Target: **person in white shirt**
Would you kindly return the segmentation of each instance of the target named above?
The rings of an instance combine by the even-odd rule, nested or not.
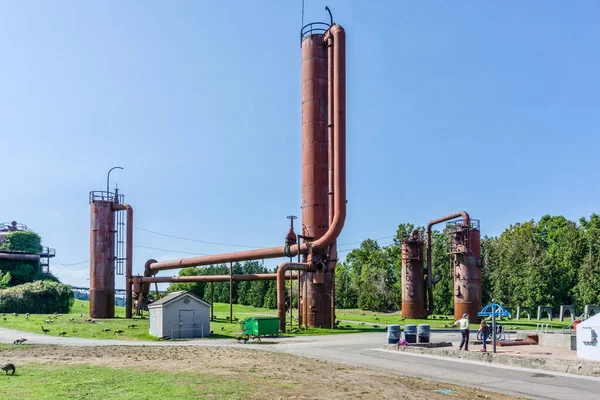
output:
[[[456,321],[453,325],[459,325],[461,331],[462,339],[459,346],[459,350],[462,350],[464,344],[464,347],[465,351],[468,351],[469,333],[470,333],[469,328],[469,315],[465,313],[460,320]]]

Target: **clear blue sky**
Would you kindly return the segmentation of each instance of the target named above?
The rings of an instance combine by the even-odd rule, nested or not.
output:
[[[23,222],[42,235],[45,244],[56,248],[60,258],[51,268],[66,283],[88,285],[88,264],[59,266],[89,260],[89,190],[104,190],[107,169],[118,164],[126,169],[111,175],[134,208],[136,227],[207,241],[254,246],[282,245],[288,224],[287,214],[300,215],[301,114],[299,29],[301,22],[301,0],[287,1],[212,1],[0,2],[0,142],[2,149],[2,188],[0,220]],[[498,235],[511,223],[558,213],[574,220],[598,211],[600,156],[600,1],[445,2],[306,0],[305,21],[327,21],[324,4],[331,6],[335,21],[347,29],[348,216],[340,244],[391,236],[401,221],[423,225],[433,218],[463,209],[480,220],[483,234]],[[140,273],[147,258],[173,259],[184,255],[140,246],[196,253],[215,253],[242,249],[171,239],[135,230],[134,271]]]

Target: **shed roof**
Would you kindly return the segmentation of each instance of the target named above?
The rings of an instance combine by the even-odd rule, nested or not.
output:
[[[180,298],[184,296],[190,297],[201,303],[206,306],[209,307],[212,305],[193,294],[185,290],[182,291],[179,291],[171,293],[164,297],[148,305],[149,308],[157,307],[158,306],[162,306],[176,299]]]

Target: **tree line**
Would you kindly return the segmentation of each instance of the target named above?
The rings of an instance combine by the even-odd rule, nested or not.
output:
[[[544,216],[538,221],[533,220],[511,225],[497,237],[483,236],[481,240],[482,274],[482,299],[484,306],[493,299],[507,307],[527,306],[550,305],[556,310],[562,304],[574,304],[581,313],[585,304],[600,304],[600,216],[594,214],[587,218],[582,218],[578,221],[571,221],[562,216]],[[382,247],[373,239],[365,239],[358,248],[349,252],[345,260],[336,266],[335,302],[337,308],[357,308],[373,311],[389,311],[401,309],[401,274],[402,268],[401,243],[416,226],[407,222],[399,225],[392,243]],[[448,254],[448,236],[441,230],[432,231],[432,258],[433,276],[440,278],[433,291],[436,314],[453,314],[453,281],[451,258]],[[276,308],[276,281],[255,281],[251,282],[233,282],[232,303],[257,307]],[[168,291],[189,290],[210,303],[210,283],[175,283],[170,285]],[[229,264],[205,267],[187,268],[180,271],[180,275],[229,275]],[[273,272],[256,261],[233,264],[233,274],[266,273]],[[229,303],[229,282],[214,283],[214,301]],[[292,308],[297,306],[297,284],[294,282]],[[424,227],[416,227],[425,239]]]
[[[262,307],[274,309],[277,308],[276,285],[276,281],[262,281],[240,282],[234,281],[232,284],[232,302],[235,304],[247,305],[255,307]],[[217,282],[213,283],[201,282],[186,282],[184,283],[173,283],[168,287],[168,292],[186,290],[196,295],[206,301],[211,303],[211,284],[212,287],[214,302],[229,303],[230,299],[230,282]],[[230,265],[225,264],[202,267],[194,267],[181,269],[178,275],[183,276],[210,275],[230,275]],[[242,263],[237,262],[232,265],[232,275],[249,274],[270,273],[275,272],[265,267],[258,261],[249,261]]]
[[[544,216],[538,221],[533,220],[511,225],[497,237],[482,236],[481,240],[482,274],[482,303],[487,305],[492,299],[515,310],[517,306],[551,306],[556,310],[562,305],[575,305],[578,312],[582,312],[585,304],[600,304],[600,218],[597,213],[576,222],[561,216]],[[336,266],[336,306],[343,308],[358,308],[376,311],[401,309],[401,242],[415,226],[411,224],[400,224],[392,245],[380,247],[376,241],[369,239],[363,241],[360,247],[350,252],[345,261]],[[436,314],[453,314],[453,281],[451,258],[447,255],[448,237],[444,232],[434,231],[432,235],[432,259],[433,275],[442,278],[433,288]],[[421,232],[424,238],[424,227],[417,227]]]

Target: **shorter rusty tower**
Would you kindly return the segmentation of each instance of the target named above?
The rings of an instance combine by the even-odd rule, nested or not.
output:
[[[454,315],[455,319],[460,319],[464,313],[469,315],[471,321],[475,321],[479,320],[477,313],[481,311],[482,307],[481,272],[482,262],[480,256],[480,225],[479,220],[470,219],[470,223],[466,224],[464,220],[459,220],[447,222],[445,232],[449,235],[448,254],[453,255],[454,297]]]
[[[93,191],[89,193],[90,213],[90,318],[113,318],[115,311],[115,275],[126,275],[126,282],[130,282],[132,273],[132,234],[133,212],[132,208],[124,202],[124,197],[116,188],[114,192],[104,191]],[[126,283],[127,318],[131,318],[131,285]],[[127,246],[125,246],[125,215],[122,211],[127,211]]]
[[[404,318],[419,319],[425,319],[428,314],[425,306],[426,302],[425,282],[423,264],[424,260],[423,253],[423,242],[419,231],[415,229],[410,234],[409,238],[402,241],[402,315]]]

